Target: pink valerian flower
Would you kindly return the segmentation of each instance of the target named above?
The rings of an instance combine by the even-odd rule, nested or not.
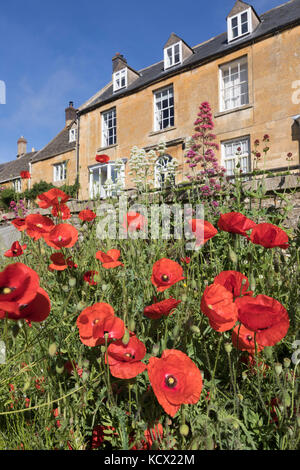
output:
[[[186,156],[187,167],[191,169],[191,174],[186,175],[190,181],[193,180],[203,184],[203,186],[199,188],[204,201],[206,200],[211,201],[211,198],[219,192],[222,188],[223,177],[226,170],[220,166],[214,151],[219,149],[218,143],[214,141],[216,139],[216,135],[210,131],[215,127],[212,118],[212,114],[210,104],[205,102],[199,108],[198,117],[194,123],[195,127],[195,133],[192,135],[190,148],[188,150]]]

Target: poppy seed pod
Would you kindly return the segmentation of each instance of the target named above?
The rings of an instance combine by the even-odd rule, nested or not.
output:
[[[189,427],[185,424],[184,424],[180,426],[180,433],[181,435],[186,437],[187,435],[188,437],[189,431]]]

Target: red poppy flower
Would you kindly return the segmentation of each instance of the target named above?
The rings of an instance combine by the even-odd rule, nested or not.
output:
[[[79,368],[77,364],[73,361],[68,360],[64,365],[65,370],[67,371],[69,375],[74,375],[75,371],[76,371],[80,378],[82,375],[83,369]]]
[[[20,173],[20,177],[23,179],[30,179],[31,175],[29,171],[21,171]]]
[[[114,316],[114,310],[108,303],[97,303],[83,310],[77,319],[77,325],[79,329],[79,333],[82,343],[88,346],[96,346],[101,344],[105,344],[105,333],[107,335],[108,340],[113,339],[120,339],[124,336],[125,330],[124,322],[119,318]]]
[[[89,283],[90,286],[94,286],[98,283],[95,281],[94,280],[94,276],[97,274],[99,274],[98,271],[86,271],[88,272],[84,273],[83,278],[84,281]]]
[[[289,319],[287,311],[282,304],[276,300],[265,295],[259,295],[256,297],[243,297],[236,299],[235,303],[238,310],[238,319],[248,329],[256,333],[256,342],[262,346],[273,346],[286,336],[289,326]]]
[[[254,335],[253,331],[249,330],[244,326],[242,325],[238,325],[233,329],[232,334],[232,342],[233,344],[238,350],[245,351],[249,352],[251,355],[255,354],[255,348]],[[257,352],[261,351],[264,347],[257,344]]]
[[[159,302],[155,303],[144,308],[144,315],[151,319],[160,319],[163,315],[167,316],[171,314],[172,312],[177,306],[181,301],[182,300],[177,300],[173,298],[169,298]]]
[[[191,259],[190,257],[181,257],[181,259],[180,259],[182,263],[189,264]]]
[[[26,227],[26,231],[28,235],[29,236],[35,240],[37,240],[49,233],[55,226],[55,225],[52,220],[48,217],[38,214],[29,214],[25,219]]]
[[[39,286],[39,276],[35,271],[24,264],[18,262],[7,266],[0,274],[0,310],[10,313],[20,314],[20,306],[29,304],[33,300],[37,293]]]
[[[16,241],[12,243],[11,248],[4,253],[4,256],[9,257],[16,257],[22,255],[24,250],[28,247],[27,246],[26,244],[22,245],[17,241]]]
[[[36,295],[33,300],[24,307],[20,308],[20,316],[17,318],[23,318],[31,322],[41,322],[45,320],[49,316],[51,308],[51,304],[49,296],[45,290],[39,287]]]
[[[49,233],[44,235],[44,239],[47,245],[52,247],[57,250],[59,250],[62,248],[69,248],[75,245],[77,241],[78,237],[78,232],[76,228],[70,224],[62,223],[55,226]]]
[[[253,291],[248,291],[249,287],[249,282],[247,277],[241,273],[233,270],[224,271],[217,275],[215,279],[214,278],[214,283],[222,285],[229,291],[233,294],[234,298],[239,297],[245,295],[253,295]]]
[[[211,327],[217,331],[222,332],[227,331],[233,328],[237,320],[237,309],[235,304],[233,301],[233,294],[222,285],[215,283],[205,288],[201,301],[201,310],[203,314],[207,316]]]
[[[201,372],[192,360],[187,355],[180,351],[176,350],[165,350],[160,358],[154,357],[150,357],[147,369],[151,385],[158,401],[166,413],[173,417],[177,412],[182,404],[196,404],[200,398],[202,387],[202,379]]]
[[[115,431],[115,427],[109,426],[98,425],[94,427],[92,434],[92,438],[91,449],[95,449],[101,447],[105,439],[105,435],[104,431],[107,430]],[[112,433],[116,436],[119,434],[116,432]]]
[[[107,359],[110,369],[111,374],[115,377],[123,379],[129,379],[135,377],[146,369],[146,365],[141,362],[147,352],[145,346],[136,336],[132,336],[129,340],[128,344],[124,345],[121,340],[113,342],[108,346],[107,353]]]
[[[154,263],[152,273],[151,281],[153,285],[157,287],[157,292],[162,292],[170,287],[174,284],[184,279],[182,267],[176,262],[166,258],[163,258]]]
[[[148,447],[150,450],[152,446],[154,441],[158,441],[162,439],[163,435],[163,425],[162,427],[161,423],[156,423],[152,428],[148,428],[144,431],[144,435],[146,439],[147,445],[148,443]]]
[[[229,212],[231,213],[222,214],[219,219],[218,226],[221,230],[226,231],[232,233],[236,233],[248,237],[246,231],[253,229],[257,224],[242,214],[238,212]]]
[[[96,259],[100,260],[102,264],[102,267],[106,269],[110,269],[119,266],[124,266],[124,264],[117,259],[120,257],[120,251],[116,249],[111,249],[107,251],[107,253],[100,251],[99,250],[96,254]]]
[[[110,159],[111,158],[107,155],[104,154],[100,155],[96,155],[95,160],[99,163],[108,163]]]
[[[279,247],[285,249],[289,247],[288,241],[288,236],[285,231],[274,225],[269,223],[263,223],[256,225],[251,234],[250,239],[252,243],[260,245],[267,248]]]
[[[48,208],[52,206],[55,206],[66,203],[69,200],[70,196],[69,196],[61,190],[57,188],[52,188],[52,189],[37,196],[38,200],[37,202],[40,208]]]
[[[76,268],[77,266],[72,260],[70,256],[66,260],[65,258],[61,252],[51,254],[50,258],[52,262],[49,266],[50,270],[62,271],[68,268]]]
[[[192,232],[195,234],[196,240],[196,246],[200,246],[204,244],[210,239],[214,237],[218,232],[212,224],[207,221],[205,221],[201,219],[191,219],[188,223]]]
[[[161,424],[162,423],[157,423],[151,428],[147,428],[144,432],[145,440],[142,440],[130,448],[130,450],[151,450],[154,441],[161,441],[161,440],[163,436],[163,428]],[[129,439],[129,443],[134,442],[134,438],[133,437]]]
[[[69,207],[65,204],[54,205],[51,212],[54,217],[57,217],[63,220],[67,220],[71,218],[71,213]]]
[[[79,213],[78,217],[83,221],[87,221],[89,222],[95,219],[96,218],[96,214],[91,210],[87,209],[88,210],[83,210]]]
[[[134,232],[137,231],[141,230],[142,231],[146,226],[146,221],[145,217],[141,214],[137,212],[128,212],[124,218],[122,226],[123,226],[126,231]]]
[[[17,218],[11,221],[11,222],[18,231],[24,231],[26,229],[26,225],[25,218],[21,218],[17,217]]]

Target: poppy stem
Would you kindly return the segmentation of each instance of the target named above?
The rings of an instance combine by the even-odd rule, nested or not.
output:
[[[212,378],[212,382],[214,382],[215,375],[216,371],[216,369],[219,357],[220,349],[221,344],[223,336],[222,335],[221,333],[220,335],[217,348],[216,358],[213,371]]]

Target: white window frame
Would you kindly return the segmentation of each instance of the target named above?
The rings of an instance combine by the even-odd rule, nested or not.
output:
[[[21,193],[22,189],[22,187],[21,178],[16,178],[18,179],[13,180],[13,187],[15,192],[17,193]]]
[[[174,89],[172,84],[168,86],[154,92],[154,131],[162,131],[170,127],[174,127],[175,118]],[[167,108],[159,109],[158,103],[163,101],[163,96],[158,96],[167,91],[169,96],[167,96],[168,102],[173,98],[173,104],[166,107]],[[162,113],[166,109],[170,110],[173,109],[173,117],[169,110],[168,122],[169,120],[169,124],[165,126],[163,125],[165,120]],[[170,123],[173,118],[173,124]]]
[[[118,89],[126,88],[127,86],[127,68],[124,68],[118,71],[113,74],[113,90],[114,92],[120,90]]]
[[[249,104],[249,80],[248,63],[247,56],[245,56],[233,61],[219,66],[219,84],[220,106],[220,112],[227,111]],[[225,81],[224,72],[228,70],[229,77],[233,77],[232,69],[238,67],[238,82],[230,85],[230,79],[228,82],[230,86],[225,87]],[[237,105],[231,104],[226,107],[225,91],[230,89],[231,97],[227,99],[232,101],[238,98],[236,101]],[[236,91],[239,87],[241,92],[242,85],[246,85],[247,91],[246,93],[241,93],[236,95]],[[241,81],[241,74],[245,71],[240,69],[245,66],[246,64],[245,70],[247,76],[245,80]],[[243,104],[242,102],[242,97],[244,94],[246,97]]]
[[[73,128],[69,130],[69,143],[76,141],[77,133],[77,132],[76,128]]]
[[[116,112],[116,108],[113,108],[107,111],[106,111],[101,114],[102,118],[102,147],[107,147],[111,145],[115,145],[117,141],[117,131]],[[115,122],[115,125],[109,126],[109,120]],[[112,130],[111,134],[110,130]]]
[[[102,186],[100,182],[101,178],[101,171],[105,169],[107,176],[106,181],[111,179],[112,175],[112,169],[116,166],[116,162],[112,161],[105,164],[99,164],[89,167],[89,190],[90,198],[93,199],[98,196],[102,199],[116,194],[108,194],[107,190],[104,186],[105,184]],[[120,169],[121,175],[121,180],[122,188],[125,188],[125,162]],[[93,182],[93,174],[96,169],[99,173],[99,184],[97,187]]]
[[[164,69],[168,69],[169,68],[179,64],[182,63],[182,41],[180,41],[164,49]],[[175,63],[175,49],[177,45],[179,48],[179,58]],[[169,56],[168,51],[172,52]]]
[[[67,162],[65,161],[53,165],[53,181],[56,182],[65,181],[67,176]]]
[[[232,16],[227,19],[228,38],[228,42],[235,40],[248,34],[252,32],[252,21],[251,8],[250,8],[241,12],[236,15]],[[246,13],[247,15],[247,19],[248,29],[247,31],[243,33],[242,30],[242,15]],[[236,29],[237,27],[238,32],[237,36],[234,37],[233,31],[234,27],[232,27],[232,22],[233,18],[237,20],[237,24]]]
[[[157,158],[154,169],[154,178],[155,188],[159,189],[163,188],[167,179],[170,178],[170,174],[168,172],[168,163],[172,161],[173,157],[168,154],[164,154]],[[175,185],[175,175],[172,179]]]
[[[221,142],[221,152],[222,164],[226,169],[226,176],[234,176],[234,169],[237,169],[236,166],[240,161],[240,166],[239,170],[242,170],[243,173],[247,173],[251,172],[251,163],[250,140],[250,136],[245,136]],[[226,155],[226,146],[234,146],[237,148],[241,147],[241,154],[237,156],[237,152],[232,151],[230,155]],[[232,168],[232,172],[228,172],[226,162],[230,162],[229,161],[233,162]]]

